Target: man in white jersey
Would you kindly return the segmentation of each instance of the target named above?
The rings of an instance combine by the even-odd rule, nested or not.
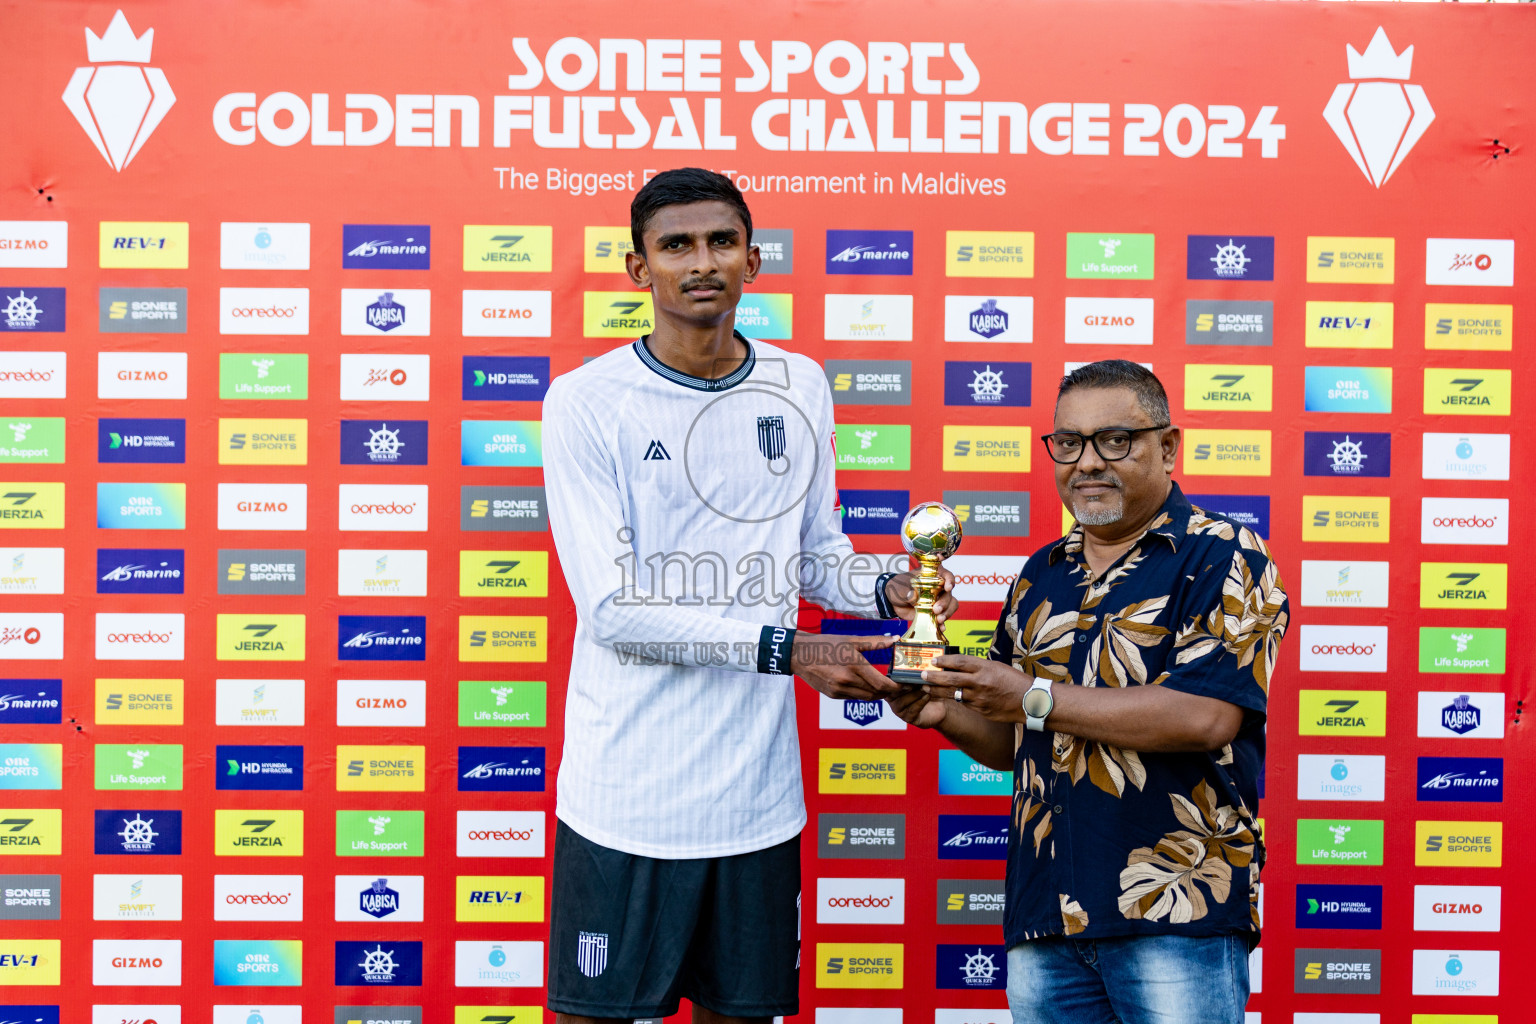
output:
[[[697,1022],[757,1022],[798,1012],[800,834],[805,821],[792,673],[832,698],[873,699],[897,689],[861,652],[889,646],[893,638],[820,635],[795,630],[799,598],[863,617],[911,616],[910,578],[854,551],[839,527],[832,399],[820,366],[801,355],[745,338],[734,330],[735,306],[761,266],[747,206],[730,180],[709,170],[679,169],[653,177],[634,197],[628,274],[653,297],[654,332],[556,379],[544,401],[543,440],[551,529],[578,615],[567,694],[565,746],[559,771],[547,1005],[567,1024],[669,1016],[688,997]]]

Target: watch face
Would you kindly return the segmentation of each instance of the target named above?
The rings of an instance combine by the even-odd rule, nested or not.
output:
[[[1049,691],[1044,689],[1032,689],[1025,696],[1023,700],[1024,710],[1029,717],[1036,718],[1042,718],[1048,715],[1052,709],[1054,704],[1053,698]]]

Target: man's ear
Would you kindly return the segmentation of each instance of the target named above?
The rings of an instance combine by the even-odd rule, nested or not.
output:
[[[625,254],[626,272],[636,286],[641,288],[650,289],[649,269],[644,257],[640,252],[630,251]]]
[[[1182,433],[1181,428],[1174,426],[1167,429],[1162,433],[1161,442],[1164,466],[1167,472],[1172,473],[1177,466],[1177,455],[1182,439]]]
[[[749,284],[753,282],[760,271],[761,265],[761,254],[758,245],[752,242],[749,246],[746,271],[744,278],[744,283]]]

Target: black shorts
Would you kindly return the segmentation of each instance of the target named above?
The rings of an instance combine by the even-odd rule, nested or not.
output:
[[[597,845],[558,821],[555,840],[548,974],[548,1008],[553,1011],[599,1017],[666,1017],[678,1012],[680,997],[723,1015],[753,1017],[797,1014],[800,929],[800,837],[770,848],[734,856],[671,860],[632,855]]]

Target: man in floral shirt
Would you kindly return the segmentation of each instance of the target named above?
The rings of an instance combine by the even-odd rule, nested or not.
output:
[[[1014,773],[1005,912],[1009,1000],[1015,1021],[1057,1024],[1242,1024],[1249,988],[1247,953],[1258,940],[1257,890],[1263,847],[1254,818],[1264,757],[1268,685],[1288,618],[1287,596],[1264,542],[1247,528],[1192,506],[1172,479],[1182,432],[1170,424],[1166,393],[1152,372],[1130,361],[1110,360],[1082,366],[1060,383],[1053,433],[1042,438],[1056,466],[1057,491],[1078,522],[1069,534],[1030,557],[1007,597],[987,659],[949,654],[924,673],[925,684],[891,701],[905,721],[937,730],[982,764]]]

